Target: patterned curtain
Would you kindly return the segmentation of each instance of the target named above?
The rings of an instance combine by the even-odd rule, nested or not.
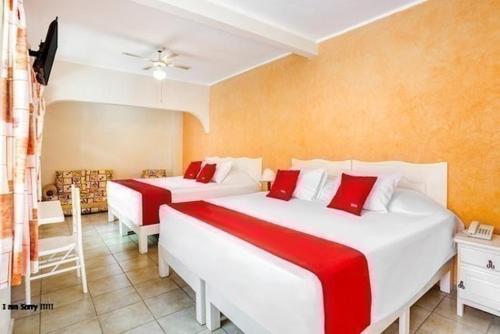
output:
[[[0,288],[19,285],[31,262],[31,271],[38,272],[38,214],[37,206],[39,195],[41,137],[44,113],[44,104],[41,96],[42,88],[34,79],[29,60],[26,33],[26,26],[24,8],[22,0],[2,0],[2,20],[0,90],[0,229]]]

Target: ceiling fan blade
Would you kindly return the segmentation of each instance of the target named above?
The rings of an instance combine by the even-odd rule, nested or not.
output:
[[[154,67],[152,66],[154,65],[148,65],[150,66],[146,66],[142,69],[145,70],[149,70]]]
[[[150,59],[145,57],[143,57],[139,55],[134,54],[126,52],[122,52],[122,54],[128,56],[137,58],[145,60],[150,61]]]
[[[167,62],[171,59],[176,57],[180,55],[179,54],[172,52],[170,52],[166,54],[161,57],[161,58],[163,62]]]
[[[174,67],[185,70],[188,70],[192,67],[183,65],[175,64],[169,64],[166,66],[173,67]]]

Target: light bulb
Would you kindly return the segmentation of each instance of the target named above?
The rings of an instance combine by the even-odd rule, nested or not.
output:
[[[153,77],[158,80],[164,80],[166,77],[166,73],[163,69],[159,68],[158,68],[153,71]]]

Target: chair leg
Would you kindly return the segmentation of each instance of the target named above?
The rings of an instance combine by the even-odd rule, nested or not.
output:
[[[79,259],[77,260],[77,264],[78,262],[80,266],[77,270],[81,275],[82,284],[83,292],[86,293],[88,292],[87,280],[86,273],[84,257],[83,253],[83,249],[82,245],[79,246],[78,255]]]
[[[77,277],[81,277],[81,266],[80,268],[76,270],[77,274]],[[76,265],[79,266],[80,266],[80,262],[78,258],[76,261]]]
[[[31,287],[30,270],[30,266],[28,263],[28,266],[25,277],[25,303],[27,304],[31,304]]]

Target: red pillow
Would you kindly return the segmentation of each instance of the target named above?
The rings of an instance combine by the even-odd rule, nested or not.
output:
[[[299,175],[300,170],[278,170],[276,177],[273,183],[270,191],[266,196],[287,201],[291,198],[295,190]]]
[[[346,174],[342,174],[341,178],[341,182],[339,187],[328,207],[341,210],[360,216],[365,202],[373,187],[377,179],[375,176],[354,176]]]
[[[196,179],[197,182],[205,183],[209,183],[211,180],[216,170],[216,164],[206,164],[202,169],[198,175]]]
[[[186,179],[196,179],[197,176],[200,171],[202,165],[202,161],[194,161],[190,163],[185,172],[184,177]]]

